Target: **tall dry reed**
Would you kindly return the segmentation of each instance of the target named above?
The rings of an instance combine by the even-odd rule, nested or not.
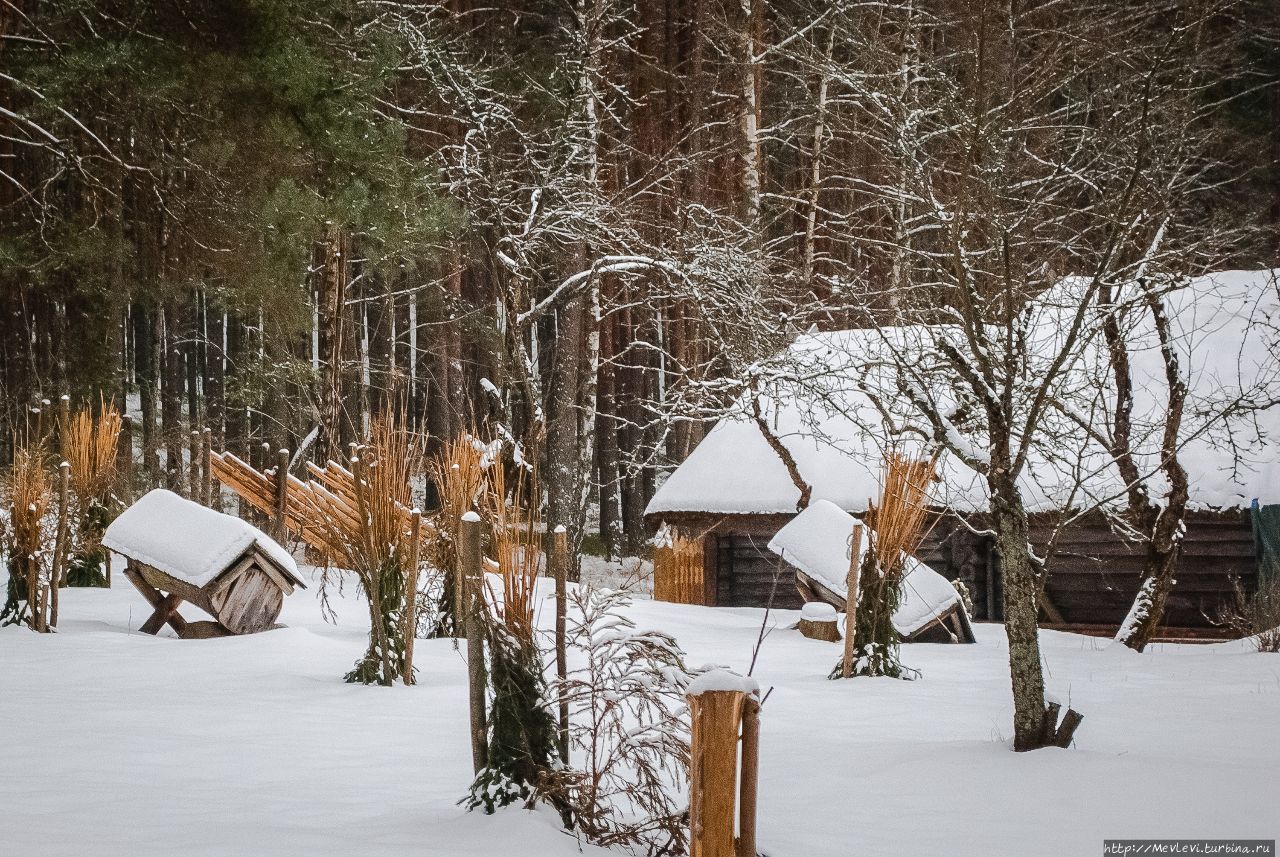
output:
[[[111,494],[117,474],[117,446],[122,427],[122,418],[114,403],[105,401],[101,403],[99,416],[95,419],[91,409],[86,406],[69,417],[59,430],[62,458],[70,464],[70,486],[74,501],[74,530],[67,579],[71,585],[95,585],[108,583],[106,565],[109,559],[101,544],[101,538],[111,518]]]
[[[485,446],[468,433],[444,443],[428,462],[428,474],[436,488],[439,501],[439,508],[430,545],[430,560],[438,575],[438,599],[435,609],[435,623],[428,633],[434,637],[462,636],[462,585],[457,579],[458,567],[458,527],[461,516],[466,512],[478,511],[486,490]]]
[[[409,567],[417,558],[412,510],[412,479],[422,471],[423,437],[407,429],[399,419],[382,416],[373,422],[367,439],[358,445],[350,462],[351,484],[350,497],[323,488],[308,493],[311,505],[305,512],[309,525],[325,539],[327,556],[354,572],[367,596],[371,620],[370,643],[365,656],[346,677],[349,682],[388,684],[412,673],[412,663],[406,663],[405,633],[414,633],[415,617],[405,615],[413,601],[406,597],[418,571]]]
[[[536,580],[542,559],[542,529],[538,499],[536,475],[524,467],[517,467],[514,482],[508,492],[505,472],[500,465],[494,465],[487,494],[487,510],[492,532],[492,550],[502,578],[502,596],[500,600],[499,615],[509,633],[523,646],[532,648]]]
[[[910,457],[895,450],[886,454],[882,472],[882,488],[880,502],[869,502],[865,523],[867,544],[859,576],[857,593],[849,593],[850,605],[856,612],[854,616],[853,675],[911,677],[913,672],[903,667],[898,660],[899,638],[891,619],[899,606],[906,559],[917,551],[936,519],[930,512],[929,489],[936,474],[936,457],[924,459]],[[832,678],[843,677],[844,669],[843,658],[831,673]]]
[[[97,420],[89,407],[82,408],[69,418],[68,425],[61,428],[62,456],[71,466],[71,487],[81,505],[105,501],[112,487],[117,471],[117,446],[122,427],[122,417],[112,402],[103,402]]]
[[[15,443],[16,453],[7,486],[9,525],[6,535],[6,550],[9,560],[9,578],[5,606],[0,612],[0,621],[7,625],[24,619],[36,631],[48,630],[50,547],[50,533],[46,519],[52,500],[51,485],[44,465],[47,452],[42,444],[21,447]]]

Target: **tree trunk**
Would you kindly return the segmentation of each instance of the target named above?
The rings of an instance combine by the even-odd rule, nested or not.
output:
[[[577,513],[579,497],[577,469],[580,449],[578,399],[581,377],[581,352],[584,309],[581,297],[576,297],[564,305],[559,314],[554,356],[554,383],[552,387],[547,455],[546,484],[548,495],[548,531],[562,525],[566,528],[571,549],[582,542]],[[569,574],[571,580],[578,580],[575,565],[571,560]]]
[[[615,321],[607,317],[602,323],[601,356],[598,387],[597,454],[597,481],[599,488],[599,512],[600,532],[606,555],[610,559],[617,555],[619,514],[618,503],[619,458],[618,439],[618,426],[616,418],[615,373],[612,363]]]
[[[161,379],[161,410],[162,432],[166,453],[165,470],[165,484],[169,489],[180,493],[182,489],[184,428],[182,422],[182,396],[183,388],[182,357],[178,345],[178,315],[175,302],[169,301],[162,307],[162,329],[163,355]]]
[[[994,527],[1003,573],[1004,612],[1014,706],[1014,749],[1019,752],[1044,747],[1045,689],[1039,645],[1037,616],[1041,568],[1030,548],[1028,519],[1019,489],[1006,468],[994,463],[988,478]]]
[[[142,460],[146,483],[151,488],[159,482],[158,444],[156,430],[156,391],[157,381],[156,326],[154,310],[145,303],[135,303],[134,308],[134,335],[135,363],[140,402]]]

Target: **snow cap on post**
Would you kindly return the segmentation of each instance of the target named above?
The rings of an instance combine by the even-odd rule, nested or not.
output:
[[[557,525],[552,532],[555,534],[560,534],[568,532],[564,525]]]
[[[759,684],[754,678],[747,676],[742,676],[729,670],[716,668],[709,670],[697,676],[688,686],[686,692],[687,696],[699,696],[705,693],[719,691],[740,692],[748,695],[759,696]]]
[[[474,511],[468,511],[461,516],[460,520],[465,522],[476,523],[481,521],[480,515]]]
[[[834,622],[837,618],[837,612],[835,607],[825,602],[815,602],[806,602],[802,607],[801,612],[802,618],[814,622]]]

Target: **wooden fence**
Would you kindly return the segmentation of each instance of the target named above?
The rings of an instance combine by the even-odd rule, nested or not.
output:
[[[705,604],[705,591],[703,545],[701,540],[673,534],[667,542],[655,549],[653,562],[654,586],[653,596],[655,600],[688,604]]]

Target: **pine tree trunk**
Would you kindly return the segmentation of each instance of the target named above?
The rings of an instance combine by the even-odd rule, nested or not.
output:
[[[166,452],[165,473],[165,485],[171,490],[181,493],[183,468],[183,441],[186,434],[182,421],[182,398],[183,387],[182,356],[178,346],[178,315],[175,302],[170,301],[165,303],[160,314],[163,346],[161,381],[161,431]]]
[[[548,495],[548,532],[565,525],[572,554],[573,546],[580,544],[581,534],[577,527],[579,495],[576,469],[579,465],[579,415],[577,410],[582,360],[581,351],[584,309],[580,297],[565,303],[559,314],[554,356],[554,382],[552,386],[546,473],[545,479]],[[570,580],[577,580],[576,570],[571,559]]]
[[[140,401],[141,443],[143,467],[147,486],[153,487],[159,483],[158,439],[156,426],[157,414],[156,394],[158,375],[158,363],[156,351],[156,311],[144,302],[134,304],[134,357]]]

